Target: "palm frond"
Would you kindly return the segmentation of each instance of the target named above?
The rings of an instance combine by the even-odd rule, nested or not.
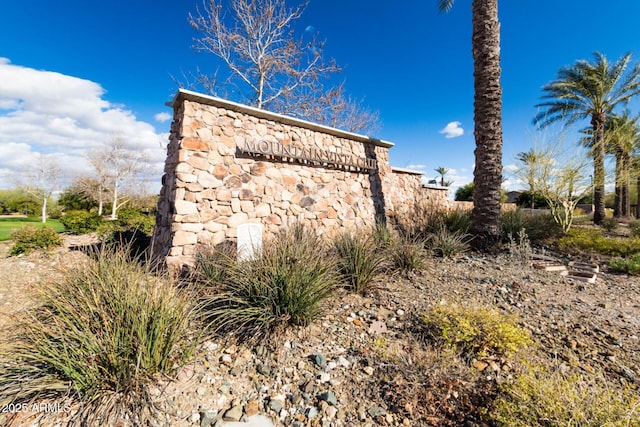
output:
[[[439,2],[438,6],[439,12],[446,12],[450,11],[454,4],[455,0],[439,0]]]

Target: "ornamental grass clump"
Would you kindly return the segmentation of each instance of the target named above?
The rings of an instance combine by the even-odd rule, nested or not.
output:
[[[372,287],[374,278],[385,270],[387,266],[386,258],[383,251],[380,251],[375,239],[370,234],[360,233],[353,233],[343,232],[336,237],[333,242],[333,248],[336,255],[339,268],[347,287],[353,291],[358,293],[363,294]]]
[[[0,403],[38,401],[47,398],[60,400],[71,394],[80,406],[76,422],[92,425],[114,425],[125,420],[141,426],[156,415],[154,406],[149,396],[149,387],[158,375],[171,375],[189,360],[198,342],[191,329],[198,320],[198,311],[192,302],[196,299],[187,286],[177,287],[166,277],[155,275],[136,262],[131,262],[125,250],[108,250],[95,254],[82,265],[67,272],[64,279],[42,285],[39,294],[40,305],[19,319],[18,327],[0,344]]]
[[[322,313],[322,305],[340,281],[334,257],[319,238],[309,231],[298,229],[284,232],[264,243],[262,248],[252,259],[238,260],[228,254],[212,252],[212,256],[199,256],[197,268],[201,276],[211,275],[209,279],[205,279],[204,300],[206,314],[213,330],[217,332],[233,331],[246,337],[265,338],[290,325],[307,325]]]
[[[404,274],[408,274],[423,269],[426,263],[425,241],[419,238],[412,238],[404,236],[400,236],[393,240],[388,249],[388,256],[394,270]]]
[[[446,258],[465,252],[469,246],[470,236],[459,231],[451,231],[443,225],[428,237],[428,244],[435,256]]]

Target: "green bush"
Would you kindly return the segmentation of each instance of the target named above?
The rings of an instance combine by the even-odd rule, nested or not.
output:
[[[434,308],[422,317],[425,323],[427,336],[437,341],[469,358],[489,356],[508,356],[527,346],[532,342],[527,331],[517,326],[515,316],[504,315],[491,308],[477,307],[439,306]]]
[[[531,191],[524,191],[516,198],[515,202],[518,207],[525,208],[531,208]],[[534,208],[548,208],[548,202],[543,196],[538,193],[534,193]]]
[[[527,214],[520,209],[516,209],[503,212],[501,216],[501,222],[503,243],[509,241],[509,236],[513,237],[520,235],[521,231],[526,229]]]
[[[386,264],[384,254],[379,251],[376,241],[372,236],[362,233],[351,234],[347,232],[343,232],[334,239],[333,246],[335,252],[337,256],[338,267],[343,275],[348,288],[357,293],[364,294],[373,284],[373,280],[376,276],[384,271]]]
[[[610,260],[610,267],[614,270],[637,276],[640,275],[640,253],[628,259],[618,258]]]
[[[628,387],[617,389],[611,388],[599,378],[589,378],[583,375],[552,372],[537,368],[517,377],[513,382],[505,382],[500,388],[500,392],[494,402],[493,407],[489,412],[489,417],[501,426],[516,427],[546,427],[550,426],[567,427],[581,426],[585,427],[616,426],[623,427],[640,425],[640,399],[635,391]]]
[[[572,250],[593,251],[605,255],[609,255],[623,257],[628,257],[640,253],[640,238],[630,238],[608,237],[603,236],[602,230],[590,228],[572,228],[567,235],[558,240],[558,247],[565,250]]]
[[[152,234],[155,224],[155,216],[145,214],[138,210],[131,208],[125,208],[118,209],[117,222],[124,229],[133,229],[138,230],[148,235]]]
[[[637,219],[632,221],[628,224],[632,236],[635,237],[640,237],[640,220]]]
[[[98,214],[85,211],[70,211],[60,218],[60,220],[63,224],[68,232],[79,235],[93,232],[97,230],[102,223],[102,219]]]
[[[607,218],[609,217],[602,219],[600,226],[605,230],[609,232],[616,230],[618,228],[619,224],[617,220],[613,218]]]
[[[187,287],[177,287],[166,277],[155,276],[137,263],[132,263],[123,251],[98,252],[81,266],[69,271],[63,279],[43,285],[40,294],[41,305],[27,314],[11,336],[0,344],[0,403],[40,401],[44,398],[62,399],[66,396],[77,396],[81,407],[78,424],[91,425],[119,424],[148,425],[145,419],[154,416],[149,390],[158,375],[170,375],[186,363],[192,355],[198,340],[190,331],[191,323],[198,320],[198,310],[193,306],[194,296]]]
[[[118,211],[118,218],[115,220],[104,220],[97,231],[99,237],[101,241],[109,245],[116,245],[127,249],[134,257],[138,257],[142,255],[149,249],[151,242],[151,237],[155,224],[155,217],[147,215],[133,208],[123,208]]]
[[[63,241],[59,234],[52,228],[47,226],[41,227],[36,227],[32,225],[28,225],[12,232],[10,236],[14,243],[13,244],[10,251],[10,255],[13,256],[28,252],[35,249],[48,249],[62,245]]]
[[[459,231],[450,231],[446,226],[442,226],[428,237],[428,245],[434,255],[441,257],[450,257],[462,253],[468,249],[470,238],[468,234],[465,234]]]
[[[520,209],[504,211],[501,218],[503,241],[508,242],[510,236],[515,237],[520,235],[520,230],[525,229],[526,237],[532,242],[539,242],[552,237],[559,237],[562,233],[562,229],[554,220],[551,214],[539,214],[541,213],[530,214]]]
[[[205,288],[205,304],[213,329],[217,331],[234,331],[249,337],[266,337],[289,325],[307,325],[322,313],[322,304],[331,294],[340,281],[335,259],[318,238],[310,232],[283,232],[275,238],[265,242],[260,253],[252,260],[239,261],[228,252],[213,252],[213,256],[197,256],[197,270],[202,274],[210,273],[209,286]]]

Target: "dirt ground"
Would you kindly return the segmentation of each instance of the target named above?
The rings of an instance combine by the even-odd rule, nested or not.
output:
[[[343,426],[364,425],[365,420],[382,425],[484,425],[471,409],[473,402],[429,407],[423,402],[416,402],[423,409],[410,408],[411,400],[406,398],[415,391],[398,372],[378,354],[381,346],[376,334],[371,332],[372,325],[384,324],[385,348],[403,349],[405,359],[416,358],[410,352],[413,344],[411,320],[435,305],[456,303],[497,307],[503,312],[516,314],[549,359],[586,373],[600,372],[612,383],[628,382],[637,385],[640,378],[640,279],[607,271],[605,260],[596,258],[578,260],[598,263],[602,270],[593,284],[565,278],[556,272],[543,271],[506,254],[493,256],[470,253],[452,259],[428,258],[426,269],[407,278],[397,277],[380,277],[376,290],[364,297],[343,292],[329,303],[322,318],[304,330],[294,331],[281,343],[274,344],[268,375],[263,373],[266,357],[250,347],[228,350],[224,343],[208,344],[208,354],[190,368],[193,383],[200,386],[178,392],[172,401],[178,409],[167,411],[166,425],[199,425],[203,400],[221,402],[220,390],[231,385],[234,396],[243,402],[262,401],[270,402],[269,396],[287,393],[296,396],[295,389],[308,386],[300,378],[314,374],[309,366],[309,356],[321,350],[327,357],[343,355],[360,368],[337,368],[331,372],[332,380],[323,384],[321,375],[313,387],[331,386],[338,400],[338,411],[327,425]],[[48,253],[35,253],[18,257],[7,257],[10,243],[0,242],[0,326],[10,327],[13,315],[31,306],[34,286],[40,280],[54,280],[61,274],[59,269],[80,261],[86,255],[68,248],[81,242],[68,237],[64,247]],[[301,402],[287,404],[289,419],[278,414],[268,404],[259,411],[286,425],[295,425],[295,414],[304,414],[305,396],[301,391]],[[369,409],[384,406],[390,415],[383,418],[369,417]],[[463,392],[464,384],[450,383],[447,400]],[[216,362],[225,357],[244,361],[225,366]],[[229,399],[214,409],[222,413],[233,401]],[[559,262],[566,265],[575,259],[556,254]],[[256,394],[256,377],[262,381],[264,391]],[[369,366],[381,375],[369,375]],[[307,425],[321,425],[319,419]],[[444,387],[436,381],[433,387]]]

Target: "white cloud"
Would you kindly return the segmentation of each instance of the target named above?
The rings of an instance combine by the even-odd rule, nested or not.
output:
[[[508,164],[503,167],[503,172],[506,173],[515,173],[521,168],[514,164]]]
[[[163,112],[159,113],[157,113],[154,117],[155,120],[162,123],[172,119],[172,117],[169,113]]]
[[[0,58],[0,175],[9,175],[17,178],[34,160],[37,152],[63,160],[67,182],[78,174],[90,171],[85,156],[88,150],[98,147],[117,135],[125,138],[133,149],[148,152],[153,176],[157,183],[151,191],[159,190],[165,155],[164,145],[168,135],[157,133],[151,124],[138,120],[132,112],[102,99],[105,91],[98,83],[54,72],[34,69],[11,64],[7,58]],[[0,183],[0,187],[12,187],[13,183],[5,179]]]
[[[464,130],[461,126],[461,122],[455,121],[447,124],[444,128],[439,131],[439,133],[444,134],[446,139],[459,137],[464,134]]]

